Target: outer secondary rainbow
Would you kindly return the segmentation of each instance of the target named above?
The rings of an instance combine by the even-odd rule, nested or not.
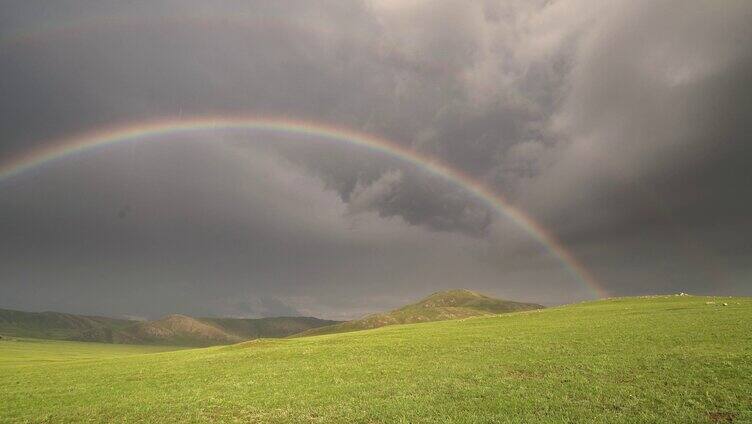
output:
[[[585,267],[556,237],[527,215],[482,183],[436,159],[422,154],[385,139],[364,133],[315,122],[271,117],[256,117],[198,116],[136,123],[88,132],[52,142],[0,163],[0,182],[37,166],[93,148],[122,142],[149,139],[158,139],[162,136],[210,130],[255,130],[274,131],[318,137],[364,147],[400,159],[463,188],[488,205],[499,214],[511,220],[537,240],[566,267],[569,272],[580,281],[597,297],[607,297],[608,293]]]

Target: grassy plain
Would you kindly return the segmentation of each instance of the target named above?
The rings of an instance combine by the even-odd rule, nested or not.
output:
[[[152,347],[0,340],[0,422],[469,422],[599,422],[622,423],[663,422],[687,423],[752,422],[752,298],[717,298],[686,296],[659,297],[614,299],[489,317],[383,327],[365,331],[289,339],[252,341],[237,345],[156,353]]]
[[[69,364],[74,361],[104,360],[126,356],[179,350],[185,348],[174,346],[115,345],[114,344],[47,340],[28,338],[14,338],[0,339],[0,372],[19,366],[32,366],[53,363],[64,363]],[[0,392],[4,391],[0,387]]]

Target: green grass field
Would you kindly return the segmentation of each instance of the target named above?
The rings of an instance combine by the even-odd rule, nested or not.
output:
[[[171,346],[116,345],[113,344],[58,341],[23,338],[0,339],[0,372],[20,366],[32,366],[62,362],[68,364],[77,361],[103,360],[125,356],[178,350],[182,348]]]
[[[0,341],[0,422],[460,422],[467,423],[484,422],[674,422],[679,423],[752,422],[752,298],[714,298],[683,296],[664,297],[616,299],[499,316],[385,327],[368,331],[279,340],[262,340],[230,346],[154,353],[155,348],[60,342]]]

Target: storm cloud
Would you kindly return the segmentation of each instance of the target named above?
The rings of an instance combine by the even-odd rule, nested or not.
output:
[[[751,253],[745,235],[752,233],[750,182],[752,99],[752,5],[746,1],[705,2],[655,1],[425,1],[133,2],[65,0],[4,2],[0,19],[0,158],[9,157],[81,131],[162,117],[249,114],[311,120],[374,134],[440,160],[504,196],[553,234],[615,295],[682,291],[750,295]],[[177,312],[211,315],[316,314],[339,318],[398,305],[428,291],[461,286],[508,297],[550,303],[574,301],[592,296],[535,240],[462,188],[408,163],[356,147],[304,141],[282,134],[217,132],[156,143],[141,142],[99,149],[42,167],[0,183],[0,267],[0,307],[150,315]]]

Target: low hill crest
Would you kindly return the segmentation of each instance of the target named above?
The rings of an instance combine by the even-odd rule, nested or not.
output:
[[[465,318],[475,316],[488,315],[544,308],[539,304],[517,302],[493,298],[467,289],[454,289],[436,292],[416,302],[388,312],[370,314],[359,319],[333,325],[311,329],[295,335],[295,337],[354,331],[376,328],[389,325],[435,321]]]
[[[180,344],[197,345],[217,343],[221,344],[238,342],[243,340],[241,337],[227,333],[221,329],[191,317],[179,314],[172,314],[157,320],[142,322],[128,328],[124,331],[137,340],[144,340],[151,343]]]
[[[148,321],[112,318],[64,313],[50,311],[42,312],[29,312],[0,309],[0,335],[47,339],[129,344],[150,344],[196,346],[204,346],[235,343],[258,338],[281,338],[313,328],[339,323],[339,321],[324,320],[311,317],[278,317],[253,319],[229,318],[197,318],[182,314],[171,314],[155,320]]]

